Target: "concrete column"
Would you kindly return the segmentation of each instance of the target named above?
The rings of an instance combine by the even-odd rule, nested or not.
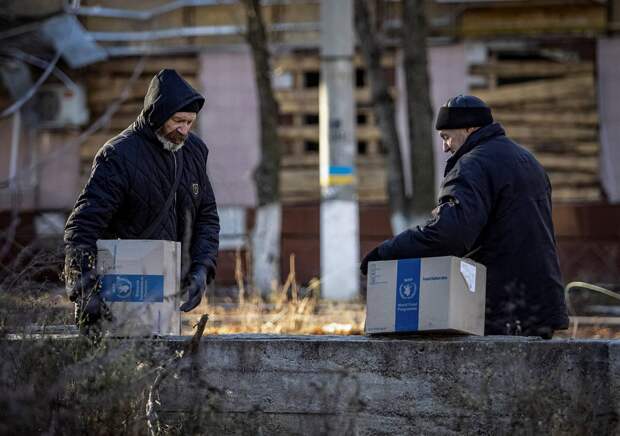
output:
[[[321,62],[320,107],[320,172],[322,199],[321,206],[321,264],[322,296],[327,299],[346,300],[357,296],[359,288],[359,226],[355,162],[356,147],[355,132],[355,113],[353,56],[354,52],[353,0],[321,0]]]

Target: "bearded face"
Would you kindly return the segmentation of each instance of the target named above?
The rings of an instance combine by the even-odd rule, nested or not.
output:
[[[164,123],[156,132],[156,136],[167,150],[175,151],[182,147],[189,134],[192,125],[196,118],[196,113],[190,112],[177,112]]]

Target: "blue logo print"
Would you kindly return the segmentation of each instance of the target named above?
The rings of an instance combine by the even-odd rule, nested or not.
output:
[[[163,275],[135,275],[125,274],[121,275],[115,274],[107,274],[103,276],[101,293],[104,300],[111,302],[163,302],[164,298],[164,279]]]
[[[410,299],[415,297],[417,293],[417,286],[413,278],[405,278],[402,282],[399,287],[399,293],[402,299]]]
[[[395,331],[418,331],[419,307],[419,293],[420,279],[421,263],[420,259],[404,259],[397,262],[397,280],[395,316]]]

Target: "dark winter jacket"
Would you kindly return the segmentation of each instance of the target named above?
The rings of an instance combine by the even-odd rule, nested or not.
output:
[[[515,334],[515,326],[520,324],[523,334],[547,327],[554,329],[566,328],[568,324],[551,213],[551,186],[545,171],[532,154],[506,137],[502,127],[496,123],[476,130],[448,161],[439,195],[439,205],[432,220],[423,227],[407,230],[379,246],[378,255],[382,260],[452,255],[460,257],[467,256],[487,267],[486,310],[485,334]]]
[[[165,149],[154,133],[171,116],[189,103],[198,102],[201,108],[204,98],[172,70],[164,70],[153,78],[145,98],[143,110],[134,123],[120,134],[107,142],[96,155],[89,180],[79,197],[65,227],[65,242],[68,253],[76,250],[96,253],[96,240],[110,238],[139,239],[161,211],[174,183],[176,168],[182,162],[182,176],[172,206],[149,239],[191,242],[189,253],[192,265],[205,265],[211,278],[215,272],[219,235],[219,221],[214,196],[207,172],[208,148],[196,135],[190,133],[182,148],[174,153]]]

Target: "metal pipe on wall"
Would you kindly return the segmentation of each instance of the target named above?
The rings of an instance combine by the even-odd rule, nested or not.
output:
[[[146,31],[112,32],[88,32],[89,36],[95,41],[102,42],[137,41],[150,41],[162,39],[184,37],[216,36],[229,35],[241,35],[245,33],[245,27],[234,25],[222,25],[214,26],[192,26]],[[317,31],[321,28],[318,22],[299,22],[297,23],[275,23],[271,25],[269,30],[272,32],[308,32]]]

